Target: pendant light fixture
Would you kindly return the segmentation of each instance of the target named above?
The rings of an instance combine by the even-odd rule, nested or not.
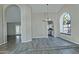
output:
[[[48,6],[49,8],[48,4],[46,4],[47,8],[47,19],[46,17],[47,21],[51,21],[51,19],[49,17],[49,10]]]
[[[51,18],[49,18],[49,7],[48,9],[49,5],[47,3],[46,5],[46,10],[47,8],[46,15],[46,19],[42,21],[49,22],[47,21],[51,21]]]

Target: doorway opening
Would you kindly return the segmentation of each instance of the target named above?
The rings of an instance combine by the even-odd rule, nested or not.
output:
[[[21,42],[21,15],[20,8],[16,5],[10,5],[6,8],[5,17],[5,18],[7,22],[7,42],[11,44],[11,43],[16,44]]]

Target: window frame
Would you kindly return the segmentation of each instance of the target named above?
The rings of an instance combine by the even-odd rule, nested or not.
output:
[[[66,13],[67,14],[68,14],[70,18],[70,24],[65,24],[67,25],[65,28],[63,23],[62,25],[62,31],[60,28],[60,33],[63,34],[67,35],[71,35],[71,14],[67,12],[64,12],[61,16],[63,17],[61,18],[60,16],[60,21],[61,19],[64,23],[64,19],[63,19]],[[67,32],[68,31],[70,30],[69,34],[68,32],[66,33],[65,34],[65,30],[63,29],[68,28]],[[60,22],[61,24],[61,21]],[[69,26],[70,25],[70,28]],[[61,29],[61,26],[60,27]]]

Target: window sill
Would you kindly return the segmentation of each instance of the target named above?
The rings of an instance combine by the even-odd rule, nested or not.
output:
[[[71,35],[70,33],[60,33],[60,34]]]

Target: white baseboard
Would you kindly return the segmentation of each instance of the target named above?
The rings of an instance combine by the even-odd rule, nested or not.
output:
[[[33,40],[30,40],[26,41],[22,41],[22,43],[26,43],[31,41]]]
[[[34,38],[48,38],[48,36],[46,37],[31,37]]]
[[[0,45],[6,44],[8,42],[3,42],[5,43],[0,43]]]
[[[71,42],[75,44],[79,44],[78,42],[68,39],[67,39],[60,37],[61,38],[67,41]]]
[[[68,39],[64,39],[67,40],[73,43],[78,44],[79,44],[78,42]]]

